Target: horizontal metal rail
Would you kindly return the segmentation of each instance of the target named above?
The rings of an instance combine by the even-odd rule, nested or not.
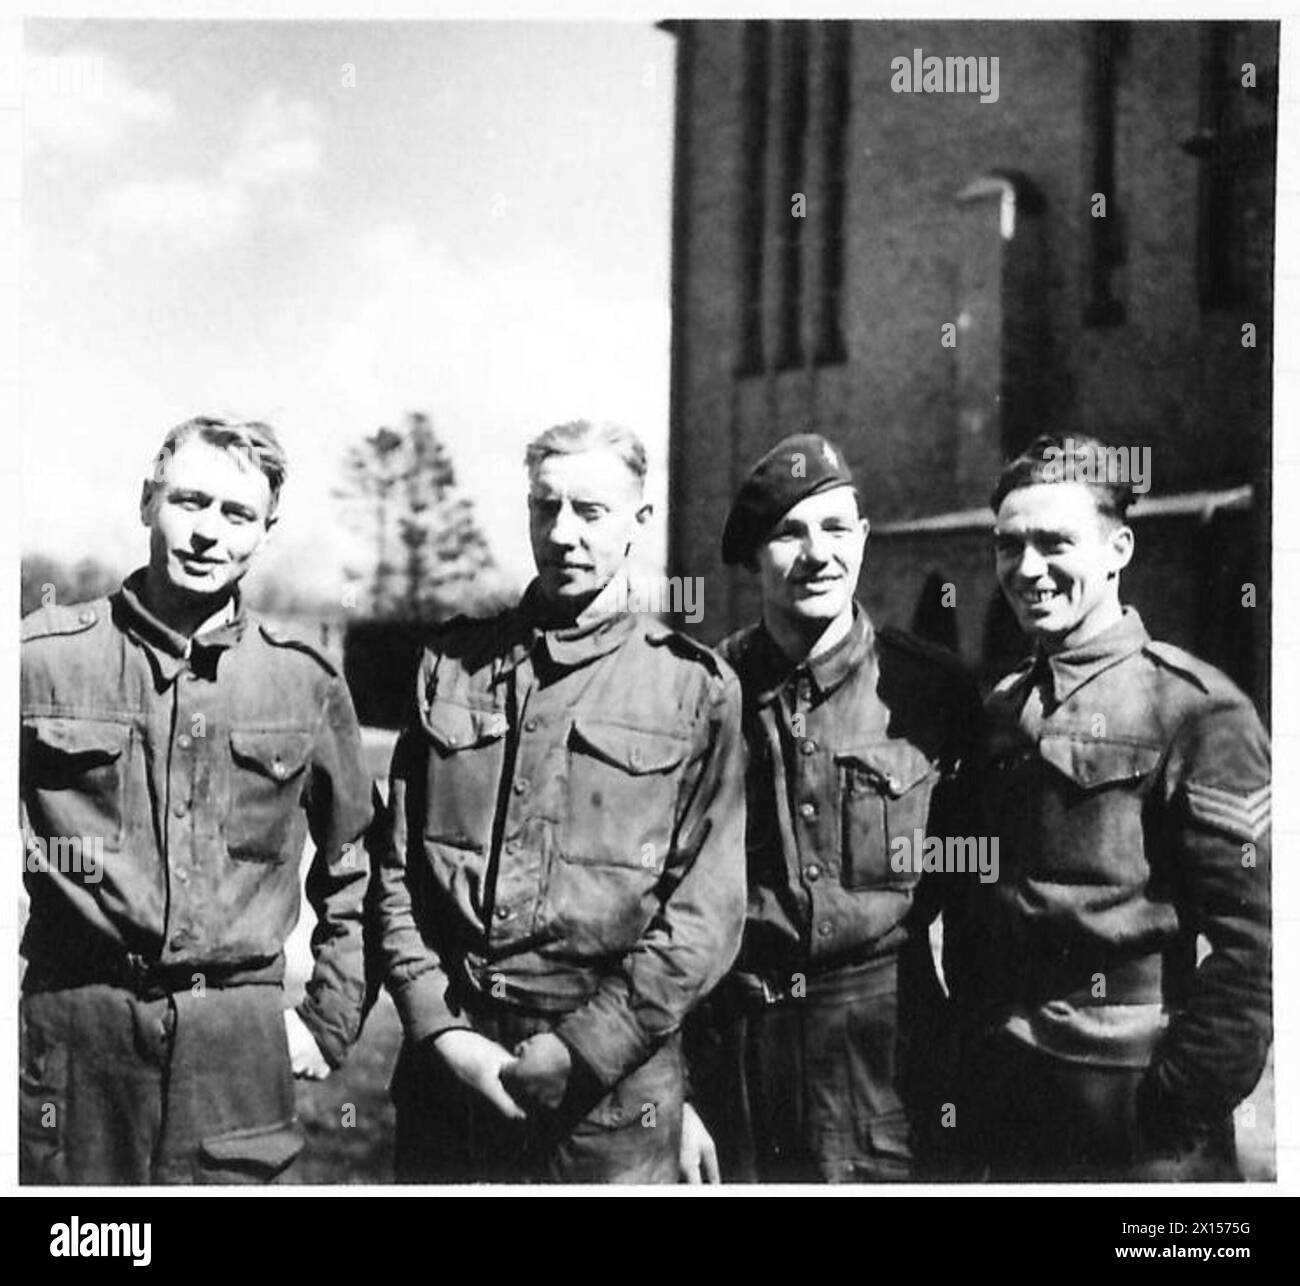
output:
[[[1204,524],[1209,522],[1221,511],[1248,511],[1254,505],[1254,490],[1249,484],[1229,489],[1198,491],[1159,497],[1141,498],[1130,508],[1129,516],[1132,521],[1163,518],[1196,517]],[[993,523],[993,513],[986,506],[871,526],[872,537],[946,534],[987,530]]]

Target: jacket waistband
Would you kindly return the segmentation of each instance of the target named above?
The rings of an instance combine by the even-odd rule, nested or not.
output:
[[[1082,1007],[1099,1005],[1159,1003],[1162,999],[1163,963],[1160,953],[1125,959],[1097,959],[1090,961],[1068,958],[1046,959],[1035,962],[1033,975],[1026,980],[1031,998],[1038,1001],[1063,1000]]]
[[[284,978],[284,959],[282,954],[270,960],[222,964],[186,963],[169,964],[149,959],[108,940],[84,940],[59,944],[58,954],[34,951],[25,943],[29,963],[21,986],[24,993],[59,990],[92,985],[109,985],[129,991],[141,999],[154,999],[193,987],[198,979],[206,989],[251,985],[281,985]]]
[[[456,962],[447,962],[453,986],[453,999],[457,1004],[477,1012],[504,1009],[549,1016],[553,1020],[582,1006],[594,994],[609,970],[594,966],[566,965],[563,969],[531,979],[509,974],[499,963],[477,962],[462,957]]]
[[[898,956],[890,953],[861,960],[844,961],[825,967],[792,972],[786,975],[760,974],[748,971],[734,971],[718,990],[721,1004],[749,1011],[794,1001],[834,1002],[885,994],[896,990],[898,985]]]

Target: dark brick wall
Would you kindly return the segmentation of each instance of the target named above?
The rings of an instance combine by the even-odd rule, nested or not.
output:
[[[670,559],[674,573],[706,577],[704,637],[713,640],[751,615],[756,605],[746,575],[721,568],[716,545],[731,496],[744,467],[782,434],[811,427],[841,441],[854,465],[871,519],[879,525],[983,504],[991,479],[955,468],[960,435],[958,354],[940,344],[941,325],[958,317],[970,277],[971,213],[954,201],[964,184],[992,170],[1013,169],[1026,175],[1044,198],[1034,296],[1048,328],[1040,378],[1044,421],[1152,449],[1154,495],[1255,484],[1255,516],[1224,527],[1237,563],[1267,545],[1271,283],[1249,303],[1207,312],[1198,304],[1196,266],[1198,162],[1179,145],[1197,130],[1201,23],[1125,24],[1116,67],[1115,176],[1110,211],[1120,221],[1124,260],[1115,281],[1127,315],[1118,326],[1084,325],[1091,191],[1087,82],[1092,34],[1086,23],[851,23],[843,323],[848,357],[843,364],[737,376],[743,125],[741,108],[743,22],[680,24],[676,190]],[[1204,634],[1205,598],[1216,582],[1180,560],[1188,523],[1163,519],[1143,545],[1126,584],[1166,586],[1150,597],[1167,636],[1190,644]],[[890,90],[890,60],[920,47],[926,54],[999,57],[999,100],[981,104],[977,95],[897,94]],[[863,592],[892,619],[907,619],[925,573],[920,544],[898,540],[875,546]],[[1261,22],[1239,27],[1233,50],[1247,49],[1260,70],[1260,95],[1276,86],[1277,27]],[[978,598],[989,572],[980,538],[924,537],[924,548],[969,571]],[[810,210],[804,290],[816,281],[814,215]],[[808,135],[809,185],[816,187],[818,144],[815,119]],[[1259,327],[1258,348],[1241,347],[1242,322]],[[771,341],[776,292],[768,281],[765,324]],[[813,38],[810,76],[816,94],[821,43]],[[977,658],[970,627],[963,620],[962,649]],[[774,93],[769,137],[780,133]],[[769,201],[768,258],[776,235]],[[782,45],[774,27],[774,64]]]

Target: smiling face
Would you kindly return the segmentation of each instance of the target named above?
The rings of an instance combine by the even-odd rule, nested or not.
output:
[[[1133,551],[1133,533],[1128,526],[1099,512],[1093,490],[1081,482],[1030,485],[1007,493],[998,509],[995,524],[996,573],[1002,589],[1020,625],[1049,652],[1080,644],[1120,620],[1119,573],[1129,562]]]
[[[851,608],[864,554],[868,523],[859,516],[857,498],[849,486],[838,486],[804,498],[782,516],[755,552],[755,565],[759,575],[765,618],[774,618],[802,634],[824,627]]]
[[[227,599],[266,539],[273,522],[271,489],[267,478],[255,464],[241,456],[193,436],[183,440],[169,454],[157,477],[146,482],[141,505],[141,520],[150,530],[150,561],[148,579],[151,593],[175,605],[211,603],[214,609]]]
[[[578,612],[599,594],[624,565],[635,536],[652,509],[643,499],[640,483],[617,453],[602,446],[584,450],[550,455],[541,460],[532,471],[529,491],[530,538],[538,573],[539,589],[546,602]]]

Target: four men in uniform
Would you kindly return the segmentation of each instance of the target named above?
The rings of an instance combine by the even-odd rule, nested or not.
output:
[[[366,847],[371,795],[348,689],[326,657],[248,617],[237,586],[274,523],[285,457],[267,426],[198,419],[172,430],[141,498],[151,561],[105,601],[42,608],[23,622],[22,763],[30,910],[21,1012],[24,1182],[214,1182],[276,1178],[301,1148],[290,1075],[324,1076],[356,1038],[363,1009],[362,914],[406,1036],[393,1081],[399,1180],[877,1181],[925,1178],[1221,1178],[1235,1175],[1231,1112],[1257,1082],[1270,1041],[1267,739],[1248,699],[1214,668],[1148,636],[1118,587],[1133,548],[1125,488],[1061,468],[1062,440],[1042,438],[1005,469],[993,496],[998,581],[1036,652],[980,705],[970,678],[945,650],[869,620],[854,598],[869,529],[843,452],[814,433],[784,438],[747,475],[724,526],[722,557],[758,576],[762,619],[711,650],[628,609],[628,556],[647,519],[645,450],[631,433],[582,421],[550,428],[528,447],[530,530],[538,574],[516,607],[488,620],[455,619],[432,635]],[[317,846],[306,888],[317,914],[314,976],[297,1011],[282,1007],[283,944],[298,915],[298,862],[308,828]],[[997,878],[931,867],[911,847],[982,836],[1001,841]],[[934,917],[944,930],[941,968],[929,952]],[[100,858],[65,862],[74,835]]]

